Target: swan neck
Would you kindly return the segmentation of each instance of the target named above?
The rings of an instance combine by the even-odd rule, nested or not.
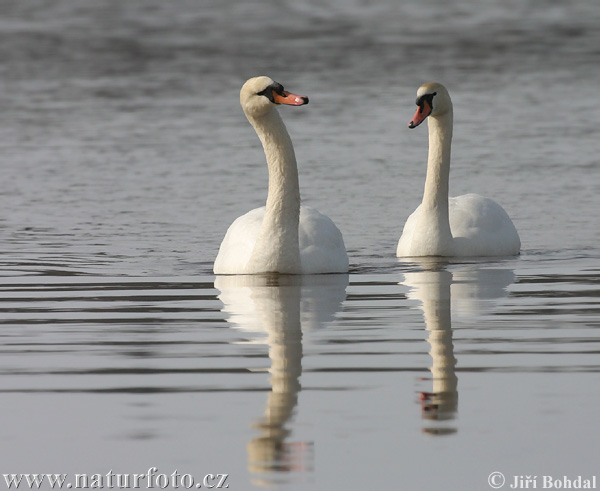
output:
[[[283,122],[276,109],[273,109],[260,117],[248,117],[263,146],[267,162],[269,178],[265,215],[253,254],[255,261],[269,261],[260,269],[283,273],[301,273],[298,230],[300,207],[300,192],[296,159],[291,139]]]
[[[274,210],[290,211],[295,209],[299,210],[300,204],[300,197],[297,164],[292,142],[285,126],[277,110],[273,109],[262,117],[250,120],[260,139],[265,153],[269,174],[269,179],[267,203],[267,211]]]
[[[447,219],[448,215],[449,177],[450,170],[452,127],[452,110],[440,116],[430,117],[428,122],[429,132],[429,149],[426,180],[423,201],[423,205],[425,209],[436,210]]]

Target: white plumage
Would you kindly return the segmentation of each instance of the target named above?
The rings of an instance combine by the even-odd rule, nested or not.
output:
[[[452,235],[452,240],[445,250],[440,249],[438,254],[419,254],[417,250],[411,250],[411,246],[417,225],[421,206],[416,209],[408,218],[398,245],[398,257],[429,255],[452,256],[501,256],[519,254],[520,242],[518,234],[511,220],[503,208],[494,200],[472,193],[455,197],[449,197],[449,222]]]
[[[341,232],[329,218],[312,208],[301,206],[296,159],[291,141],[284,124],[275,108],[275,104],[302,105],[308,103],[307,97],[290,94],[279,84],[266,77],[257,77],[246,81],[240,93],[240,102],[249,121],[253,126],[263,145],[269,171],[269,185],[266,206],[255,209],[236,219],[227,231],[214,264],[214,274],[249,274],[272,273],[299,274],[343,273],[348,271],[348,260]]]
[[[331,219],[313,208],[301,205],[300,212],[298,230],[300,260],[303,274],[319,274],[329,272],[348,272],[348,261],[342,235]],[[265,271],[255,271],[251,269],[250,259],[254,250],[265,213],[265,207],[261,207],[252,210],[236,219],[229,228],[221,245],[220,250],[214,265],[215,274],[253,274]],[[263,261],[268,264],[268,250]],[[265,269],[271,269],[268,265]]]
[[[416,127],[429,116],[429,151],[426,182],[422,202],[407,220],[398,244],[397,257],[440,256],[505,256],[520,254],[520,239],[516,229],[509,216],[501,206],[491,199],[474,194],[469,194],[448,198],[451,141],[452,137],[452,103],[445,87],[437,83],[429,83],[421,86],[417,93],[417,111],[409,125],[410,129]]]

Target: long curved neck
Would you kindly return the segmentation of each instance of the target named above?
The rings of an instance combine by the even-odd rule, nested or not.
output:
[[[297,165],[293,145],[286,128],[276,109],[274,109],[259,117],[248,117],[262,143],[266,157],[269,175],[268,193],[264,218],[258,238],[250,261],[255,267],[265,272],[300,273],[301,269],[298,236],[298,228],[300,208],[300,197]]]
[[[430,117],[428,122],[429,134],[429,149],[427,171],[423,200],[423,206],[427,209],[435,210],[444,215],[447,220],[448,216],[448,206],[449,180],[453,118],[451,110],[441,116],[435,117]]]
[[[431,249],[431,255],[437,255],[438,251],[446,248],[453,241],[449,221],[449,180],[453,116],[451,107],[448,112],[440,116],[430,117],[428,122],[429,132],[429,148],[427,172],[420,216],[420,229],[429,236],[427,241]]]

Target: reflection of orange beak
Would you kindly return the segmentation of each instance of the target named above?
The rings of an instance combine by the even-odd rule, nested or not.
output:
[[[296,95],[286,91],[284,91],[281,95],[274,92],[273,97],[275,103],[280,104],[299,106],[303,105],[308,104],[309,101],[307,96]]]
[[[422,123],[432,112],[432,108],[427,101],[428,100],[423,100],[423,105],[419,106],[412,120],[408,123],[408,127],[412,129],[416,127]]]

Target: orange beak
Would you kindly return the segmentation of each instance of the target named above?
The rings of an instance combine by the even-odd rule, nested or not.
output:
[[[432,112],[432,108],[427,101],[428,100],[423,100],[422,106],[419,106],[412,120],[408,123],[408,127],[412,129],[416,127],[422,123]]]
[[[273,93],[273,99],[277,104],[281,104],[297,106],[308,104],[309,100],[307,96],[296,95],[286,91],[283,91],[282,94]]]

